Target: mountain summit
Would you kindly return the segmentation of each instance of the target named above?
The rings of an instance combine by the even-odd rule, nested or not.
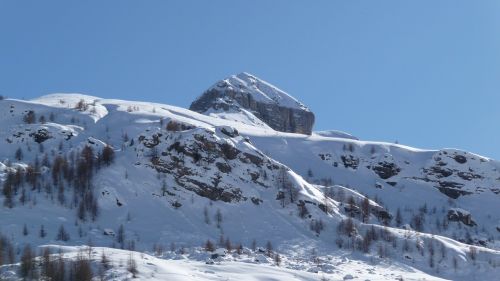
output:
[[[246,72],[242,72],[217,82],[191,104],[190,109],[197,112],[226,119],[230,119],[253,125],[269,126],[271,128],[278,131],[304,134],[311,135],[315,117],[308,107],[290,95],[273,85]]]

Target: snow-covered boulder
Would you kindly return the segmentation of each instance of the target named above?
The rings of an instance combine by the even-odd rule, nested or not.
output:
[[[343,280],[350,280],[354,279],[354,276],[350,274],[346,274],[343,278]]]
[[[111,236],[114,237],[115,235],[115,234],[114,230],[107,228],[106,227],[103,231],[103,234],[107,236]]]
[[[452,208],[448,210],[447,217],[449,221],[456,221],[461,222],[466,225],[468,226],[472,226],[476,225],[476,223],[472,218],[471,214],[467,211],[459,208]]]
[[[254,261],[260,263],[270,263],[270,259],[266,256],[263,254],[257,254],[255,257]]]
[[[224,248],[217,248],[211,256],[212,259],[215,259],[226,256],[227,252],[228,251]]]

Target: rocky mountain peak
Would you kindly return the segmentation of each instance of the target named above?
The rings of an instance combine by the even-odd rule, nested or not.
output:
[[[240,113],[246,115],[246,120],[253,120],[258,119],[277,131],[306,134],[311,134],[314,123],[314,115],[307,106],[277,87],[249,73],[243,72],[236,75],[232,75],[216,83],[191,104],[190,109],[197,112],[209,115],[215,116],[229,112]]]

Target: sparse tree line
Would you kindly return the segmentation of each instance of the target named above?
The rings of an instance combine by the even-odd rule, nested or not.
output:
[[[207,252],[215,252],[217,248],[223,248],[230,254],[234,253],[238,255],[242,255],[244,250],[243,244],[239,243],[235,244],[232,243],[229,237],[225,237],[221,235],[217,243],[209,239],[207,239],[202,248]],[[282,259],[280,254],[274,250],[273,245],[271,241],[267,241],[263,247],[257,247],[257,240],[253,239],[249,248],[252,252],[257,253],[261,253],[272,259],[277,266],[280,266]]]
[[[341,189],[336,191],[332,188],[324,187],[324,199],[331,198],[342,204],[347,215],[362,222],[367,223],[373,214],[381,224],[387,226],[408,228],[408,227],[419,232],[427,232],[433,234],[445,234],[457,241],[472,245],[478,244],[478,241],[473,238],[472,234],[479,234],[480,226],[466,226],[459,221],[454,222],[449,220],[446,214],[446,206],[441,206],[440,210],[435,206],[431,208],[425,203],[416,209],[405,207],[404,209],[398,208],[393,212],[389,213],[388,210],[386,213],[374,211],[370,204],[369,196],[365,195],[360,198],[355,198],[351,195],[347,196],[345,191]],[[496,239],[483,227],[481,230],[487,237],[487,242],[492,242]],[[382,200],[376,196],[372,199],[385,210],[387,209]],[[452,207],[454,203],[452,200],[448,200],[448,204]],[[450,229],[450,226],[455,227]]]
[[[79,153],[71,152],[68,156],[64,155],[58,155],[51,159],[45,154],[41,163],[38,157],[30,164],[25,168],[18,167],[7,172],[5,180],[3,184],[2,193],[4,197],[4,207],[12,208],[19,204],[24,205],[30,201],[35,205],[36,203],[36,193],[40,193],[44,192],[49,199],[56,201],[61,205],[77,210],[77,216],[79,220],[84,221],[89,219],[93,221],[97,218],[99,211],[97,201],[92,184],[92,180],[93,176],[101,167],[110,165],[113,161],[114,157],[114,150],[108,145],[96,154],[90,146],[85,146]],[[51,173],[45,173],[41,171],[49,169]]]
[[[290,181],[288,173],[288,168],[284,167],[281,167],[278,172],[277,180],[278,194],[276,199],[280,201],[280,205],[284,208],[287,204],[293,204],[297,201],[298,195],[298,189],[294,185],[292,181]],[[302,212],[298,211],[302,214],[301,217],[305,217],[307,209],[303,209]],[[305,204],[303,207],[305,208]]]
[[[55,253],[48,247],[41,248],[38,255],[29,244],[20,245],[14,241],[1,234],[0,235],[0,266],[5,265],[13,265],[19,262],[18,272],[19,276],[25,280],[81,281],[89,280],[96,280],[92,278],[98,277],[98,280],[103,280],[105,271],[113,267],[112,262],[103,251],[97,266],[92,266],[92,247],[88,246],[85,250],[80,250],[76,256],[72,258],[64,255],[61,251]],[[135,260],[131,254],[127,261],[127,271],[135,278],[139,272]],[[62,224],[56,234],[56,240],[65,241],[69,241],[69,235]],[[125,240],[123,225],[118,232],[117,241]],[[40,228],[39,237],[45,237],[47,234],[43,225]],[[23,230],[23,235],[29,235],[25,224]]]
[[[34,110],[28,110],[23,116],[23,122],[27,124],[33,124],[37,122],[41,124],[45,124],[47,122],[47,118],[44,114],[40,115],[39,116],[37,120],[37,115]],[[50,112],[48,116],[48,120],[51,122],[54,122],[56,117],[56,115],[52,112]],[[71,123],[75,123],[76,120],[73,120],[75,121]]]
[[[459,268],[460,262],[456,255],[450,257],[446,245],[432,237],[426,237],[415,231],[407,230],[403,239],[398,238],[391,232],[387,226],[363,225],[359,225],[353,218],[346,218],[339,223],[337,227],[337,238],[334,240],[338,248],[353,251],[359,251],[366,254],[373,253],[380,258],[396,258],[402,255],[415,263],[412,253],[414,253],[427,258],[429,268],[434,268],[436,272],[451,265],[456,272]],[[474,265],[480,253],[478,248],[472,245],[468,247],[467,256]],[[492,267],[496,267],[500,264],[489,258],[488,262]]]
[[[344,190],[341,189],[336,192],[332,189],[325,187],[323,191],[324,195],[325,201],[329,198],[331,198],[340,203],[343,207],[344,212],[350,217],[358,220],[365,223],[369,222],[370,216],[374,215],[380,223],[387,226],[391,224],[392,216],[387,212],[374,211],[369,199],[368,196],[363,196],[360,198],[356,198],[352,195],[347,196]],[[374,201],[383,207],[382,203],[376,196]]]
[[[217,209],[213,217],[216,227],[220,230],[221,234],[218,241],[213,241],[207,238],[202,247],[206,252],[214,252],[218,248],[224,248],[229,254],[234,253],[241,255],[244,249],[242,243],[235,243],[231,241],[230,237],[223,235],[222,222],[223,224],[223,215],[220,209]],[[263,253],[274,260],[275,264],[279,266],[281,263],[281,257],[278,253],[273,251],[273,246],[270,240],[265,243],[265,250],[257,247],[257,241],[254,239],[248,247],[254,252],[259,252]],[[316,221],[311,219],[311,230],[312,230],[319,234],[324,227],[323,222],[320,220]],[[209,225],[213,223],[212,222],[208,207],[204,207],[203,214],[204,222]],[[155,243],[153,248],[153,252],[160,256],[163,253],[164,247]],[[171,252],[175,251],[175,244],[172,243],[170,248]],[[181,247],[181,253],[184,253],[185,249]]]
[[[325,189],[325,198],[332,198],[342,203],[347,214],[347,218],[342,220],[337,226],[337,234],[335,241],[337,248],[363,252],[367,254],[373,252],[380,258],[396,257],[406,253],[417,253],[428,258],[428,266],[438,271],[442,268],[447,260],[457,271],[460,265],[460,261],[456,256],[448,257],[447,249],[444,244],[431,238],[420,237],[426,226],[426,220],[437,213],[436,207],[429,209],[426,203],[420,206],[416,212],[410,209],[405,209],[410,215],[409,221],[405,221],[401,209],[397,208],[395,217],[378,217],[372,210],[367,196],[357,199],[352,196],[346,196],[342,190],[336,191]],[[442,220],[437,218],[431,230],[440,232],[448,230],[450,222],[444,214]],[[399,239],[389,230],[388,226],[400,227],[406,224],[412,227],[406,230],[405,239]],[[455,233],[453,239],[466,243],[472,243],[469,227],[463,227],[460,222],[456,222],[458,229],[465,228],[465,239],[456,239]],[[474,262],[478,255],[478,248],[472,245],[468,249],[467,257]],[[375,215],[384,226],[366,225],[371,215]],[[383,207],[383,204],[379,198],[375,197],[374,201]],[[489,264],[495,268],[498,264],[490,259]],[[440,213],[445,214],[444,205]],[[477,226],[473,228],[477,234]]]
[[[56,234],[52,234],[47,231],[44,224],[40,225],[38,232],[32,233],[25,223],[22,228],[21,233],[23,236],[38,235],[39,238],[52,237],[57,241],[67,242],[71,240],[71,237],[64,224],[61,224],[55,233]],[[127,240],[125,228],[122,223],[116,231],[116,233],[112,246],[114,248],[118,247],[122,249],[135,250],[135,240]],[[75,226],[79,226],[78,229],[79,236],[80,238],[84,237],[83,230],[79,224],[75,222]],[[0,241],[9,242],[5,238],[0,236]],[[2,249],[1,244],[0,249]],[[5,243],[6,245],[9,243]]]
[[[76,219],[75,224],[78,228],[78,235],[83,238],[84,232],[79,222],[90,221],[95,221],[99,214],[99,208],[92,183],[92,179],[95,173],[104,166],[111,165],[114,160],[114,151],[109,145],[96,153],[89,145],[78,151],[73,151],[67,154],[53,154],[51,158],[46,152],[40,162],[40,157],[35,157],[34,161],[26,166],[14,168],[7,162],[7,167],[11,167],[6,174],[2,187],[3,203],[5,207],[12,208],[28,204],[32,206],[37,205],[37,197],[42,196],[65,207],[75,210]],[[69,233],[62,224],[54,233],[50,233],[51,229],[46,229],[44,225],[41,225],[37,235],[41,238],[47,237],[64,242],[71,240]],[[25,224],[21,235],[36,235],[36,230],[32,234]],[[22,153],[16,152],[16,156],[22,157]]]
[[[115,266],[103,250],[99,260],[92,258],[93,248],[89,246],[80,250],[75,257],[66,256],[60,249],[56,254],[48,247],[40,248],[38,255],[28,243],[21,248],[15,247],[13,243],[0,234],[0,266],[5,265],[13,266],[18,262],[17,271],[19,275],[24,280],[40,280],[63,281],[83,281],[100,280],[104,280],[105,272]],[[126,262],[126,269],[131,274],[132,278],[136,278],[139,272],[136,261],[131,253]]]

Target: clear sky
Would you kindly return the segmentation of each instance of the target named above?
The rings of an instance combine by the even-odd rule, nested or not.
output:
[[[42,1],[0,0],[0,94],[14,98],[31,98],[54,92],[78,92],[102,97],[152,101],[187,107],[191,101],[217,80],[242,71],[247,71],[276,85],[308,105],[317,115],[316,130],[335,129],[347,131],[363,139],[393,141],[424,148],[456,147],[500,159],[500,1],[435,1],[354,1],[281,1],[275,0],[241,1],[185,1]]]

